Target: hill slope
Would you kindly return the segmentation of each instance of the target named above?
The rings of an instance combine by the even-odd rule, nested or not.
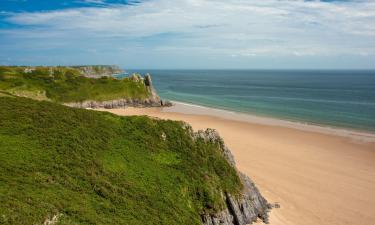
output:
[[[100,102],[121,99],[130,99],[139,101],[143,101],[151,98],[157,101],[160,100],[157,96],[153,96],[152,87],[146,85],[143,79],[134,79],[130,78],[118,79],[108,75],[111,71],[116,72],[115,68],[102,66],[80,67],[32,67],[0,66],[0,90],[15,95],[41,100],[48,100],[60,103],[71,103],[87,101],[96,101]],[[104,76],[100,78],[90,78],[86,76],[100,76],[97,74],[103,74]]]
[[[267,207],[266,202],[255,189],[251,191],[253,196],[247,196],[247,201],[243,200],[243,181],[224,153],[222,140],[212,137],[212,132],[193,134],[191,128],[181,122],[150,119],[146,117],[121,117],[106,113],[72,108],[48,102],[16,97],[0,97],[0,224],[41,224],[47,221],[56,221],[60,224],[187,224],[211,224],[217,218],[224,217],[233,221],[238,220],[236,214],[229,213],[227,207],[238,200],[252,208],[251,220],[261,217],[265,219]],[[240,216],[248,212],[239,212]]]

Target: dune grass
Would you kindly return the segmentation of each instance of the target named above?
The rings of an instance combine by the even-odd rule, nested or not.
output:
[[[26,67],[18,67],[0,66],[0,90],[19,96],[42,100],[49,100],[60,103],[77,102],[81,102],[87,100],[93,100],[102,101],[125,98],[136,99],[144,99],[150,96],[150,93],[142,81],[137,82],[128,78],[118,79],[111,77],[103,77],[98,79],[83,77],[79,70],[71,67],[37,67],[32,71],[25,71]]]
[[[235,171],[222,156],[217,143],[206,142],[202,139],[192,139],[191,128],[187,127],[181,122],[151,119],[147,117],[122,117],[107,113],[81,109],[76,109],[45,101],[37,101],[25,98],[0,96],[0,224],[41,224],[47,219],[58,218],[58,224],[129,224],[133,225],[158,224],[200,224],[200,214],[216,212],[225,206],[220,194],[226,191],[235,195],[240,192],[242,185]]]

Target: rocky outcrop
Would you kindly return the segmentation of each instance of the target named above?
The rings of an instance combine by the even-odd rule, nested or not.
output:
[[[66,103],[63,105],[71,106],[69,107],[84,108],[105,108],[110,109],[114,108],[133,107],[160,107],[164,104],[162,100],[158,99],[150,98],[146,98],[148,99],[120,99],[105,101],[95,101],[91,100],[80,102]]]
[[[154,102],[161,102],[161,100],[156,91],[152,83],[152,80],[150,74],[147,73],[144,77],[144,81],[143,79],[144,84],[146,87],[148,91],[151,95],[150,99]]]
[[[70,68],[76,70],[80,73],[80,75],[91,78],[95,78],[108,77],[113,76],[118,74],[122,74],[125,72],[121,68],[115,65],[83,65],[81,66],[58,66],[36,67],[30,67],[32,66],[23,67],[23,72],[26,73],[31,73],[39,68],[44,68],[49,70],[49,74],[52,76],[55,72],[56,70]]]
[[[91,78],[98,78],[108,76],[106,77],[124,73],[124,70],[123,70],[117,66],[113,65],[91,65],[93,66],[88,65],[86,66],[72,66],[72,68],[77,69],[83,76]]]
[[[160,98],[157,93],[153,86],[151,76],[147,73],[143,79],[140,75],[134,74],[128,78],[136,82],[143,82],[147,90],[150,94],[149,98],[143,99],[129,98],[109,100],[107,101],[100,101],[88,100],[81,102],[77,102],[67,103],[63,104],[71,107],[82,108],[106,108],[110,109],[114,108],[135,107],[167,107],[173,105],[169,101],[165,101]]]
[[[43,222],[43,225],[53,225],[57,223],[58,223],[60,217],[62,217],[62,214],[57,214],[55,215],[51,218],[52,219],[48,218]]]
[[[260,193],[250,178],[238,171],[238,174],[242,182],[244,187],[240,197],[236,197],[232,196],[228,193],[223,193],[223,198],[226,203],[226,208],[220,212],[213,214],[209,214],[201,215],[202,223],[204,225],[244,225],[252,223],[260,219],[264,221],[262,222],[268,223],[268,211],[270,210],[271,206]],[[202,138],[206,141],[217,143],[219,143],[220,149],[224,156],[233,167],[235,167],[235,163],[234,158],[229,149],[227,148],[222,139],[216,131],[212,129],[208,129],[205,131],[199,131],[193,134],[195,138]]]

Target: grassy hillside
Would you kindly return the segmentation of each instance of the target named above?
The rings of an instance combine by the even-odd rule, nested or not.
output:
[[[201,139],[194,140],[191,136],[191,129],[186,127],[180,122],[150,119],[146,117],[120,117],[108,113],[72,108],[49,102],[1,95],[0,103],[0,224],[41,224],[47,219],[58,218],[58,224],[175,224],[185,224],[189,225],[200,224],[200,214],[204,212],[215,212],[223,207],[224,203],[220,195],[222,191],[237,195],[241,189],[242,185],[235,171],[222,156],[216,143],[208,143]],[[42,77],[39,82],[44,83],[46,78]],[[29,81],[27,77],[19,79]]]
[[[128,78],[122,79],[116,79],[112,77],[105,77],[97,79],[85,77],[81,75],[81,71],[77,68],[65,67],[36,67],[35,70],[27,70],[27,67],[14,67],[0,66],[0,91],[8,92],[14,95],[26,97],[41,100],[49,100],[60,103],[75,102],[80,102],[86,100],[92,100],[103,101],[123,98],[144,99],[151,95],[143,82],[134,81]]]

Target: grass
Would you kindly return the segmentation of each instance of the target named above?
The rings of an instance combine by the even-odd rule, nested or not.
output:
[[[151,119],[147,117],[121,117],[107,113],[66,107],[52,102],[31,100],[25,98],[0,96],[0,224],[42,224],[47,218],[51,219],[55,215],[60,215],[58,224],[185,224],[190,225],[201,224],[200,215],[204,213],[211,213],[221,210],[224,204],[220,193],[228,192],[234,195],[240,193],[242,186],[236,172],[223,157],[219,149],[219,143],[207,142],[201,139],[192,139],[191,128],[187,128],[181,122]]]
[[[25,67],[18,67],[0,66],[0,91],[6,92],[14,95],[31,98],[39,100],[49,100],[60,103],[77,102],[81,102],[87,100],[93,100],[102,101],[125,98],[136,99],[144,99],[150,96],[150,92],[146,87],[143,82],[134,81],[128,78],[118,79],[111,77],[105,77],[97,79],[89,78],[82,76],[79,70],[75,68],[65,67],[38,67],[33,71],[29,72],[25,72]]]

